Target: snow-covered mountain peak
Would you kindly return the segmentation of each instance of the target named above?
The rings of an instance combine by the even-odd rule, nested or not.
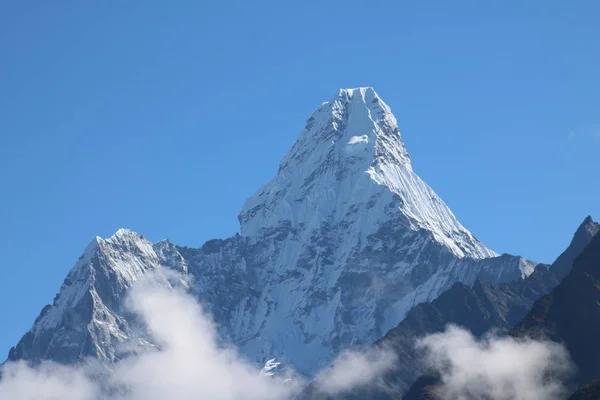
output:
[[[376,97],[378,97],[373,88],[374,87],[366,86],[368,87],[346,88],[340,88],[338,92],[338,96],[346,95],[348,96],[352,96],[356,93],[364,97],[367,92]]]
[[[380,157],[386,156],[392,158],[396,161],[410,166],[410,158],[404,146],[398,127],[397,122],[390,109],[371,87],[351,89],[340,89],[337,95],[329,101],[322,104],[309,118],[298,140],[281,163],[281,169],[299,162],[304,162],[314,152],[329,153],[335,150],[349,157],[361,157],[370,165],[378,161]]]
[[[143,236],[130,229],[124,228],[119,228],[114,234],[107,238],[100,240],[103,241],[107,241],[111,243],[128,243],[132,245],[141,242],[147,242]]]
[[[396,120],[388,106],[380,99],[372,88],[353,89],[341,89],[334,98],[320,106],[308,120],[298,139],[281,162],[277,176],[254,196],[247,201],[239,217],[242,235],[249,235],[264,228],[268,229],[284,220],[296,225],[308,222],[304,220],[307,213],[317,213],[317,218],[328,220],[351,206],[354,200],[373,195],[368,171],[387,163],[402,165],[405,170],[413,171],[398,128]],[[265,220],[265,213],[270,214]]]
[[[320,165],[319,160],[323,161],[323,157],[330,159],[335,156],[342,158],[350,158],[344,167],[357,163],[363,170],[378,161],[380,157],[386,156],[404,164],[410,165],[410,158],[405,149],[398,127],[397,122],[390,109],[381,99],[371,87],[354,89],[341,89],[335,97],[321,105],[309,118],[297,141],[281,162],[280,169],[292,169],[300,165],[310,169],[311,163],[315,168]]]
[[[299,138],[282,161],[277,176],[255,195],[247,200],[239,216],[242,235],[262,238],[263,234],[283,226],[308,232],[327,226],[334,226],[350,219],[356,224],[361,241],[379,229],[383,223],[397,217],[398,222],[413,230],[424,229],[431,232],[435,240],[446,246],[458,257],[470,256],[478,259],[497,255],[483,246],[461,225],[441,199],[413,171],[410,158],[402,140],[396,120],[390,109],[371,87],[353,89],[341,89],[333,99],[322,104],[309,119]]]
[[[9,354],[10,359],[41,357],[35,353],[37,348],[46,348],[44,357],[67,362],[73,362],[83,356],[93,356],[105,361],[114,361],[118,356],[115,343],[127,340],[130,334],[127,322],[118,314],[128,289],[137,281],[143,278],[152,280],[159,285],[169,287],[182,285],[187,287],[187,264],[175,246],[167,241],[161,241],[154,245],[142,236],[129,229],[119,229],[116,233],[107,238],[96,237],[91,241],[68,274],[52,304],[44,307],[31,330]],[[171,279],[172,271],[180,273],[179,278]]]
[[[128,288],[150,270],[158,268],[160,264],[159,258],[154,251],[151,243],[141,237],[136,233],[127,229],[120,229],[108,239],[97,237],[92,240],[69,273],[63,284],[54,304],[37,327],[45,329],[54,326],[59,322],[64,310],[74,307],[86,296],[92,295],[92,300],[101,275],[103,279],[111,279],[118,283],[121,288]]]
[[[166,240],[153,244],[131,230],[121,229],[107,239],[95,238],[68,276],[53,305],[45,307],[34,326],[11,352],[11,359],[49,358],[69,362],[88,355],[110,362],[119,359],[118,344],[132,340],[131,317],[122,311],[128,288],[143,276],[162,277],[156,283],[169,286],[184,285],[206,307],[219,327],[220,338],[238,346],[243,355],[261,365],[274,358],[309,376],[331,361],[338,352],[352,345],[372,343],[398,324],[412,305],[432,300],[458,281],[471,285],[478,277],[494,282],[509,281],[530,274],[536,264],[511,255],[497,256],[461,225],[443,201],[414,172],[393,114],[372,88],[341,89],[333,99],[322,104],[309,119],[297,141],[283,159],[276,176],[245,203],[239,215],[241,232],[229,238],[209,241],[200,248],[178,247]],[[266,363],[270,372],[279,361]]]

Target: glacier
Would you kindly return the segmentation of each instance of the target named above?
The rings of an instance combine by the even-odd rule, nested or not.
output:
[[[372,88],[341,89],[333,99],[322,104],[308,120],[297,141],[281,161],[276,176],[246,201],[238,217],[241,231],[231,238],[210,240],[200,248],[179,247],[167,240],[152,243],[131,230],[121,229],[108,239],[95,238],[69,273],[52,305],[45,306],[31,329],[9,353],[9,360],[34,360],[49,359],[68,364],[91,357],[106,363],[116,362],[129,354],[154,345],[151,337],[124,307],[127,290],[150,271],[160,285],[184,287],[204,305],[218,325],[221,341],[235,345],[245,357],[260,366],[281,362],[310,378],[345,348],[373,343],[398,324],[413,305],[432,300],[456,282],[471,284],[479,277],[493,283],[520,279],[532,273],[537,264],[518,256],[497,253],[487,248],[461,225],[442,199],[413,171],[411,158],[405,147],[394,114]]]

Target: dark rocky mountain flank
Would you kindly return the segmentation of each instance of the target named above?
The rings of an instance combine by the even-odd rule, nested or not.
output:
[[[491,284],[481,279],[477,280],[472,287],[458,282],[430,303],[422,303],[411,309],[404,320],[396,327],[390,330],[376,345],[391,349],[396,353],[398,360],[396,367],[381,380],[374,385],[349,394],[343,394],[335,399],[367,399],[378,400],[399,398],[406,392],[407,399],[434,398],[435,393],[432,389],[435,379],[428,375],[419,377],[424,371],[421,364],[422,356],[414,347],[416,338],[442,331],[449,324],[459,325],[469,330],[476,336],[481,336],[492,329],[505,334],[525,317],[535,302],[556,287],[569,271],[575,259],[590,242],[600,229],[600,225],[587,217],[577,229],[569,246],[556,260],[551,266],[540,266],[526,279],[499,284]],[[306,393],[307,398],[325,399],[329,397],[318,394],[314,387],[309,387]]]

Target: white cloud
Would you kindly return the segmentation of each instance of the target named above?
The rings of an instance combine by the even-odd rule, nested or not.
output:
[[[215,326],[211,319],[191,296],[179,290],[172,290],[160,285],[150,284],[151,280],[132,287],[128,303],[131,310],[141,317],[160,349],[132,356],[112,367],[112,371],[100,370],[91,367],[92,363],[75,368],[46,362],[34,368],[27,366],[24,362],[8,363],[2,367],[2,379],[0,383],[0,399],[73,400],[97,400],[106,398],[104,390],[108,387],[112,390],[110,399],[121,400],[190,400],[194,399],[227,400],[286,400],[297,391],[302,382],[298,378],[288,379],[289,375],[277,376],[261,373],[261,369],[247,362],[232,348],[224,348],[218,344]],[[335,361],[332,369],[320,375],[329,394],[367,383],[388,367],[392,361],[389,355],[372,352],[361,354],[346,351]],[[89,376],[103,374],[102,384]]]
[[[35,368],[30,368],[23,362],[6,363],[2,368],[2,381],[0,381],[0,399],[12,399],[19,400],[23,399],[48,400],[92,400],[98,397],[98,387],[88,379],[82,370],[58,365],[50,362],[44,363]]]
[[[395,352],[382,349],[376,349],[362,352],[350,351],[343,351],[334,361],[331,368],[326,370],[316,378],[316,388],[321,392],[328,394],[333,394],[348,391],[354,388],[370,384],[383,374],[393,367],[396,357]]]
[[[573,370],[567,351],[558,343],[527,340],[517,340],[511,337],[488,336],[480,340],[475,339],[469,332],[454,326],[449,326],[445,332],[429,335],[417,342],[417,346],[427,351],[426,361],[429,367],[438,371],[441,375],[440,393],[445,400],[463,400],[478,399],[501,400],[555,400],[564,398],[565,393],[563,383]]]
[[[293,388],[282,379],[263,376],[258,369],[241,359],[233,349],[223,348],[218,345],[215,326],[199,305],[190,296],[178,291],[169,291],[165,289],[141,285],[134,288],[131,294],[131,307],[146,323],[151,334],[159,343],[161,351],[149,352],[126,360],[118,364],[112,376],[113,383],[129,388],[127,395],[121,396],[124,400],[203,399],[257,399],[265,400],[286,398]]]

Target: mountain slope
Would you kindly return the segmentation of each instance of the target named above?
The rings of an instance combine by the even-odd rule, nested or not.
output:
[[[600,343],[598,339],[600,335],[600,235],[596,235],[592,241],[575,261],[572,270],[566,278],[551,292],[537,301],[528,314],[514,329],[512,334],[519,337],[544,338],[564,343],[578,369],[576,382],[585,383],[600,377]]]
[[[430,303],[422,303],[412,308],[398,326],[390,330],[376,345],[394,351],[397,357],[397,365],[377,386],[367,388],[352,394],[337,397],[347,399],[389,399],[398,398],[410,388],[411,396],[416,396],[419,392],[418,386],[425,382],[431,383],[430,376],[416,382],[418,376],[423,372],[422,355],[413,347],[417,338],[444,330],[449,323],[467,328],[474,336],[480,336],[492,329],[496,329],[499,333],[506,332],[517,324],[528,312],[536,300],[548,293],[557,286],[563,277],[563,273],[569,269],[565,265],[571,266],[578,253],[589,244],[600,226],[588,216],[576,231],[568,247],[550,267],[538,266],[532,275],[522,280],[493,284],[478,279],[472,287],[458,282]]]
[[[233,342],[251,360],[261,364],[275,357],[308,376],[327,364],[339,350],[352,345],[372,343],[397,324],[414,304],[432,300],[456,282],[471,284],[480,277],[494,283],[515,280],[531,274],[536,264],[519,257],[497,254],[487,248],[459,223],[444,202],[415,173],[390,109],[371,88],[343,89],[330,101],[322,104],[309,119],[298,140],[283,159],[275,178],[247,200],[239,216],[240,234],[224,240],[211,240],[198,249],[175,246],[167,241],[151,244],[132,232],[105,240],[113,244],[88,253],[70,274],[54,304],[45,308],[32,329],[11,352],[11,359],[32,359],[49,358],[67,362],[89,355],[111,362],[119,359],[117,346],[132,339],[130,317],[122,311],[122,300],[129,286],[148,271],[176,270],[182,281],[195,282],[189,289],[214,315],[222,339]],[[64,359],[59,355],[63,350],[70,355]]]

